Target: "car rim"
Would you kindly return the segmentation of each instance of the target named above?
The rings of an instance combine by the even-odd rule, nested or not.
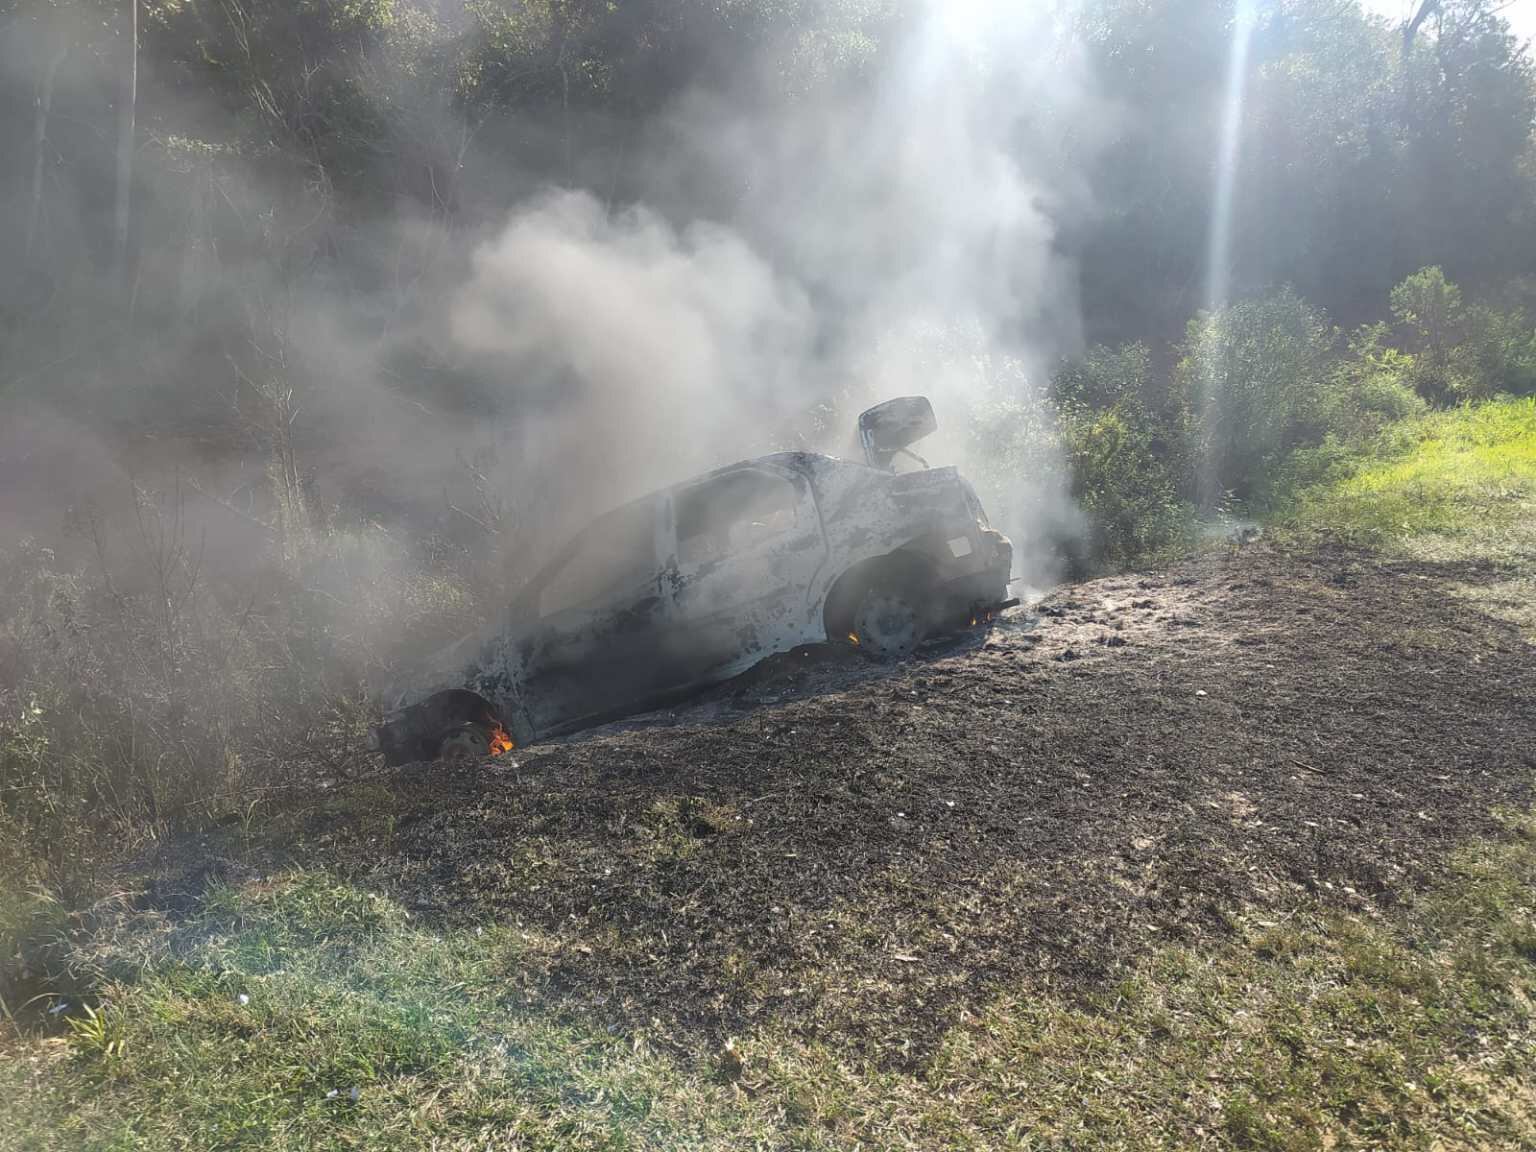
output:
[[[858,614],[856,630],[860,645],[877,656],[898,656],[907,654],[915,648],[918,637],[916,614],[911,605],[902,597],[882,592],[873,592],[865,597]]]

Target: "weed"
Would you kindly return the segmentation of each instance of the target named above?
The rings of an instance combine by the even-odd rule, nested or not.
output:
[[[66,1022],[74,1049],[83,1056],[110,1061],[119,1060],[125,1053],[126,1028],[121,1013],[106,1003],[95,1007],[86,1004],[83,1016],[66,1017]]]

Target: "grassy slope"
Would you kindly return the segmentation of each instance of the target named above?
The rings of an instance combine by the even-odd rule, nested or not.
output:
[[[79,995],[44,1028],[18,1026],[0,1041],[0,1148],[309,1148],[954,1147],[1511,1148],[1536,1144],[1536,920],[1536,820],[1511,815],[1505,839],[1463,847],[1439,888],[1391,914],[1345,914],[1315,906],[1252,916],[1229,940],[1151,953],[1123,983],[1087,1003],[1020,991],[957,1023],[934,1057],[913,1070],[870,1068],[765,1028],[724,1050],[656,1053],[641,1036],[613,1036],[518,1003],[508,973],[553,942],[509,924],[440,936],[386,900],[312,874],[208,893],[194,915],[176,924],[129,912],[53,951],[97,1014],[81,1015]],[[1398,430],[1348,477],[1301,496],[1312,523],[1431,557],[1486,558],[1507,566],[1517,585],[1535,553],[1536,406],[1525,402],[1435,416]]]
[[[1292,518],[1307,531],[1325,531],[1362,544],[1403,551],[1421,559],[1446,561],[1485,560],[1506,570],[1507,579],[1492,586],[1460,589],[1491,613],[1519,624],[1529,639],[1536,640],[1536,397],[1434,414],[1395,426],[1342,477],[1300,493]]]
[[[33,1033],[0,1046],[0,1148],[525,1148],[953,1146],[1228,1147],[1254,1148],[1528,1146],[1536,1130],[1536,936],[1528,896],[1536,885],[1536,822],[1512,819],[1507,842],[1465,849],[1444,886],[1388,922],[1306,908],[1247,923],[1223,945],[1161,950],[1092,1003],[1005,996],[980,1016],[960,1022],[928,1065],[912,1073],[847,1065],[829,1052],[764,1033],[741,1040],[739,1077],[723,1050],[682,1057],[648,1051],[642,1038],[617,1037],[555,1022],[508,999],[506,974],[545,940],[504,925],[443,937],[416,926],[390,902],[308,874],[242,890],[213,889],[195,916],[177,926],[135,915],[99,932],[74,958],[102,972],[97,1011],[48,1038]]]

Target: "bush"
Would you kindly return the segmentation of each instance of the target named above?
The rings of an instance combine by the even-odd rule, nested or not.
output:
[[[244,810],[253,796],[308,778],[344,775],[365,764],[371,689],[389,677],[398,654],[432,648],[462,633],[474,608],[461,588],[438,571],[415,569],[377,534],[333,532],[310,541],[291,565],[273,562],[241,578],[208,578],[174,508],[140,497],[138,521],[123,535],[97,528],[98,560],[92,571],[64,571],[51,551],[26,544],[0,556],[0,863],[9,879],[59,893],[72,907],[91,898],[111,859],[136,842]]]
[[[1063,436],[1074,497],[1087,520],[1088,554],[1093,568],[1120,569],[1146,560],[1188,540],[1194,510],[1179,497],[1177,481],[1160,446],[1161,433],[1137,402],[1126,400],[1105,411],[1079,409],[1063,413]]]
[[[1464,322],[1462,295],[1458,286],[1448,280],[1440,267],[1426,267],[1413,274],[1392,289],[1390,296],[1391,313],[1411,351],[1443,356],[1461,340]]]
[[[1428,267],[1403,280],[1391,293],[1391,309],[1401,343],[1414,359],[1408,380],[1420,395],[1435,405],[1485,400],[1501,392],[1524,395],[1536,392],[1536,332],[1525,315],[1517,309],[1501,309],[1486,303],[1465,304],[1459,287],[1446,279],[1440,267]]]
[[[1028,378],[1017,362],[981,363],[982,378],[976,396],[966,408],[961,421],[966,436],[960,453],[966,476],[974,484],[993,523],[1014,540],[1017,570],[1029,580],[1051,580],[1057,576],[1057,563],[1079,530],[1062,483],[1060,427],[1054,406]]]
[[[1085,519],[1086,547],[1076,567],[1089,569],[1122,568],[1164,552],[1188,540],[1194,510],[1179,495],[1189,465],[1179,422],[1155,413],[1154,405],[1167,400],[1154,388],[1150,354],[1142,344],[1113,349],[1097,347],[1059,371],[1053,381],[1053,392],[1071,492]]]
[[[1252,505],[1266,502],[1273,473],[1290,449],[1321,440],[1326,431],[1324,398],[1329,394],[1336,333],[1323,316],[1288,287],[1270,295],[1237,303],[1217,313],[1202,313],[1190,322],[1173,379],[1173,403],[1187,415],[1189,437],[1198,463],[1193,491],[1201,507],[1212,510],[1229,497]]]
[[[1350,340],[1347,356],[1340,359],[1329,378],[1329,385],[1322,397],[1320,417],[1325,439],[1330,436],[1344,443],[1358,445],[1376,435],[1387,424],[1421,414],[1427,407],[1413,386],[1416,368],[1415,356],[1386,345],[1389,329],[1380,324],[1360,328]]]
[[[1522,397],[1536,393],[1536,330],[1519,312],[1502,310],[1478,303],[1466,311],[1464,343],[1453,352],[1452,359],[1458,370],[1454,374],[1457,400],[1484,400],[1502,392]]]
[[[1140,343],[1115,347],[1093,346],[1079,359],[1063,365],[1052,378],[1052,396],[1058,405],[1106,411],[1125,400],[1134,401],[1150,411],[1161,411],[1167,403],[1167,388],[1155,389],[1150,350]]]

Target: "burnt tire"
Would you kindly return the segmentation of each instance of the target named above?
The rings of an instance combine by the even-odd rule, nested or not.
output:
[[[861,651],[872,658],[882,660],[898,660],[911,655],[926,637],[929,627],[923,601],[914,585],[879,582],[870,586],[864,593],[854,613],[852,627]]]
[[[436,751],[436,758],[441,761],[460,762],[485,759],[490,753],[492,741],[492,731],[485,725],[471,722],[459,725],[446,732],[439,740]]]

